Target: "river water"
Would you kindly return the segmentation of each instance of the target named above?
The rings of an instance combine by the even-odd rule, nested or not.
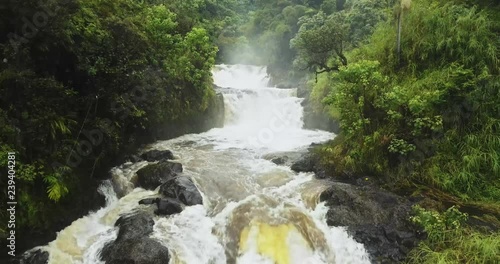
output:
[[[251,264],[276,264],[369,263],[368,256],[363,246],[349,237],[343,227],[327,227],[325,219],[327,208],[323,203],[318,203],[319,194],[328,186],[327,182],[315,179],[311,173],[295,173],[285,166],[279,166],[263,158],[266,154],[284,151],[303,150],[312,143],[331,139],[335,135],[322,131],[303,130],[301,99],[297,98],[295,89],[280,89],[267,87],[266,69],[262,67],[242,65],[218,65],[213,72],[215,84],[221,87],[224,98],[226,114],[224,127],[211,130],[205,133],[185,135],[171,140],[157,142],[146,149],[172,150],[184,168],[184,175],[192,177],[204,197],[204,205],[188,207],[178,215],[156,218],[152,237],[157,239],[168,248],[172,257],[170,263],[203,264],[223,264],[228,263]],[[136,171],[149,164],[146,162],[124,164],[112,170],[113,179],[103,183],[100,190],[107,200],[105,207],[77,220],[59,233],[55,241],[42,248],[50,253],[49,264],[83,263],[88,264],[104,263],[99,259],[99,252],[106,243],[115,239],[118,233],[113,224],[121,214],[128,213],[139,207],[138,200],[153,196],[158,192],[134,187],[132,183]],[[116,189],[125,195],[117,198]]]

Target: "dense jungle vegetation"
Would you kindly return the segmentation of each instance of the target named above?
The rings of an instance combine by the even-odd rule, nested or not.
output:
[[[402,194],[430,198],[424,207],[416,208],[413,220],[427,231],[429,238],[410,254],[410,263],[495,263],[499,261],[500,236],[498,232],[500,220],[500,7],[497,1],[379,0],[328,0],[324,1],[256,1],[247,18],[239,24],[225,29],[219,39],[222,56],[229,56],[228,48],[250,51],[237,53],[251,55],[226,58],[268,65],[268,71],[278,84],[284,80],[308,81],[315,110],[328,113],[331,117],[340,121],[341,131],[334,141],[318,150],[323,162],[335,177],[347,178],[365,175],[374,175],[389,189]]]
[[[18,204],[16,229],[20,230],[18,244],[22,246],[23,240],[34,241],[38,233],[43,235],[48,230],[57,231],[86,212],[92,205],[98,179],[106,176],[106,172],[123,153],[133,151],[142,143],[149,143],[155,139],[175,135],[171,131],[183,126],[205,111],[214,99],[211,74],[217,51],[214,40],[226,23],[230,22],[235,12],[241,8],[241,3],[234,1],[118,0],[105,1],[97,0],[31,0],[27,1],[1,1],[0,6],[0,151],[1,167],[7,169],[7,151],[16,151],[16,197]],[[8,178],[2,168],[2,189],[1,203],[6,204]],[[7,211],[1,210],[2,222],[7,223]],[[0,231],[4,238],[6,226],[1,226]]]
[[[409,263],[498,263],[500,243],[500,84],[500,4],[493,0],[231,0],[107,0],[31,0],[26,1],[3,1],[0,5],[0,51],[0,164],[6,168],[6,151],[16,150],[17,162],[18,202],[25,204],[18,212],[19,229],[41,232],[54,227],[69,207],[87,202],[76,197],[91,188],[89,178],[97,177],[119,154],[160,136],[157,130],[162,125],[189,120],[207,109],[214,97],[210,70],[216,62],[266,65],[275,83],[290,84],[307,83],[315,111],[327,113],[340,122],[341,132],[332,142],[317,151],[333,177],[377,176],[386,188],[401,194],[427,198],[411,219],[427,231],[428,238],[410,254]],[[83,137],[93,144],[84,146],[79,143]],[[6,178],[2,176],[0,183],[4,187]]]

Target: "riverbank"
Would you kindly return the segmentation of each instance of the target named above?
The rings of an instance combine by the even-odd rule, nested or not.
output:
[[[20,256],[25,251],[38,246],[44,245],[56,238],[56,233],[63,229],[74,221],[86,215],[90,212],[94,212],[105,205],[104,195],[98,191],[102,181],[110,178],[110,169],[134,158],[134,155],[146,145],[153,143],[159,140],[166,140],[187,134],[194,133],[201,133],[217,127],[222,127],[224,122],[224,101],[221,94],[217,93],[210,102],[209,105],[205,111],[189,117],[184,121],[179,121],[166,124],[151,129],[152,133],[146,135],[136,136],[142,140],[129,145],[120,152],[117,156],[111,157],[104,157],[107,161],[106,165],[102,163],[91,178],[81,172],[80,177],[86,177],[87,180],[81,181],[77,191],[61,201],[58,205],[58,209],[60,213],[57,221],[45,229],[23,230],[19,234],[17,238],[16,256]],[[6,261],[10,259],[6,257]]]
[[[322,142],[334,136],[326,131],[303,130],[301,99],[295,97],[295,91],[268,87],[261,67],[241,65],[232,66],[220,65],[213,70],[216,85],[230,88],[222,90],[227,114],[224,127],[197,134],[189,134],[169,140],[159,141],[147,146],[127,162],[114,168],[112,182],[107,182],[101,189],[106,195],[106,206],[75,221],[59,232],[57,238],[41,249],[49,253],[49,263],[95,263],[104,258],[109,261],[125,258],[137,258],[145,261],[152,256],[180,263],[230,263],[251,264],[272,262],[298,264],[310,262],[317,263],[368,263],[368,256],[363,246],[348,236],[344,229],[328,226],[324,220],[328,208],[315,202],[325,187],[324,182],[314,178],[312,173],[296,173],[288,167],[277,165],[261,157],[271,152],[300,150],[315,142]],[[152,254],[130,254],[145,245],[151,245]],[[149,211],[127,220],[125,216],[143,209]],[[267,241],[277,241],[270,245]],[[200,192],[190,192],[196,189]]]
[[[364,245],[370,254],[373,263],[398,263],[403,261],[417,263],[455,254],[452,258],[475,259],[498,260],[500,217],[498,206],[494,204],[481,202],[466,202],[450,194],[417,184],[410,187],[399,188],[388,178],[352,174],[348,171],[341,175],[335,174],[330,167],[335,165],[325,160],[323,151],[330,143],[311,146],[306,153],[279,153],[267,156],[270,161],[289,166],[297,172],[314,172],[317,178],[329,180],[330,187],[321,194],[320,201],[324,201],[329,208],[326,221],[331,226],[345,226],[353,238]],[[451,240],[436,240],[436,237],[446,238]],[[473,238],[468,241],[467,236]]]

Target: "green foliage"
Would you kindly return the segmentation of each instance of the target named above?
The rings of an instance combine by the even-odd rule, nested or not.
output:
[[[298,22],[300,18],[317,12],[318,1],[304,1],[298,0],[274,1],[249,1],[245,9],[238,11],[240,12],[227,27],[223,29],[218,39],[219,52],[218,59],[226,63],[242,63],[262,65],[267,65],[269,74],[276,80],[285,83],[293,83],[303,76],[303,72],[295,71],[292,67],[292,63],[296,56],[296,51],[290,47],[290,41],[296,34],[299,29]]]
[[[389,188],[404,188],[420,184],[427,185],[466,200],[480,200],[494,203],[500,199],[500,122],[498,108],[500,104],[499,49],[500,9],[490,1],[442,1],[432,0],[410,1],[374,1],[364,0],[342,1],[289,1],[256,1],[247,11],[249,17],[238,20],[240,24],[229,27],[219,36],[223,58],[228,59],[231,53],[250,54],[250,58],[236,57],[241,61],[268,65],[271,77],[289,80],[304,74],[303,69],[320,74],[308,81],[314,111],[328,113],[340,122],[341,132],[333,141],[319,150],[323,163],[336,175],[370,174],[381,177]],[[426,241],[413,257],[417,263],[496,263],[498,236],[490,236],[472,231],[462,225],[464,218],[454,209],[450,209],[443,214],[420,212],[420,219],[429,232],[450,240],[453,234],[457,236],[457,241]],[[402,29],[398,33],[398,21]],[[295,69],[289,68],[293,61]]]
[[[423,227],[429,237],[410,253],[408,263],[498,263],[500,260],[500,233],[481,233],[477,231],[473,231],[463,225],[468,218],[467,214],[462,213],[452,206],[441,214],[435,211],[428,211],[418,206],[414,208],[416,214],[410,219],[415,223]]]
[[[428,242],[433,243],[440,243],[446,241],[446,233],[456,230],[462,227],[466,221],[468,217],[468,215],[459,211],[456,207],[451,207],[449,208],[441,214],[435,211],[428,211],[419,206],[414,206],[414,212],[415,216],[410,217],[412,222],[419,225],[424,228],[427,234],[427,238]]]
[[[427,0],[413,3],[405,15],[405,28],[413,28],[402,32],[402,59],[398,61],[395,54],[396,31],[391,21],[381,22],[368,43],[349,53],[351,64],[321,79],[321,85],[315,85],[312,95],[330,93],[324,101],[327,112],[338,112],[343,137],[325,153],[339,165],[336,173],[343,173],[342,169],[351,168],[355,172],[389,176],[393,185],[405,185],[409,181],[425,183],[466,199],[496,200],[500,199],[499,146],[500,141],[498,111],[498,53],[499,41],[494,35],[493,21],[486,13],[473,7]],[[475,46],[475,41],[483,43],[480,49]],[[367,57],[376,61],[366,61]]]
[[[492,27],[494,22],[489,18],[485,11],[448,1],[444,3],[437,1],[426,0],[413,3],[404,18],[405,27],[402,34],[401,44],[402,48],[402,59],[401,64],[406,68],[416,74],[432,67],[441,67],[453,62],[478,71],[486,67],[493,69],[498,69],[498,41],[494,41],[495,35]],[[372,42],[366,47],[375,59],[386,65],[388,70],[399,71],[398,63],[395,58],[396,41],[396,33],[392,19],[380,25],[372,38]]]
[[[318,75],[317,79],[308,81],[308,85],[311,89],[310,100],[314,111],[318,113],[326,112],[330,114],[334,119],[338,120],[340,117],[339,109],[336,108],[324,103],[324,99],[329,95],[335,93],[335,86],[331,84],[336,82],[336,75],[322,74]]]
[[[274,1],[248,1],[245,8],[239,9],[233,19],[229,19],[227,24],[218,37],[217,43],[219,47],[218,60],[227,63],[242,63],[268,65],[268,72],[275,83],[282,84],[294,85],[307,74],[307,70],[316,72],[336,70],[339,66],[348,63],[344,53],[353,47],[357,46],[368,38],[379,21],[387,17],[394,1],[371,1],[365,0],[349,1],[341,0],[325,1],[321,0],[310,1],[296,0]]]
[[[342,13],[337,13],[327,16],[324,13],[320,12],[310,18],[305,17],[300,20],[301,27],[295,38],[291,40],[291,47],[298,51],[297,57],[294,63],[297,67],[314,71],[319,72],[338,70],[340,65],[347,65],[347,60],[344,54],[344,49],[347,32],[345,17]]]
[[[230,8],[242,8],[237,1],[218,1],[206,0],[192,1],[78,0],[62,1],[58,0],[42,1],[12,1],[2,6],[0,23],[2,32],[0,39],[1,62],[0,67],[0,150],[8,149],[17,151],[17,170],[19,189],[18,202],[24,204],[18,211],[21,229],[42,230],[52,225],[61,213],[63,206],[78,200],[98,172],[103,170],[121,153],[155,136],[166,124],[183,122],[206,110],[214,95],[211,73],[217,50],[213,42],[225,23],[234,13]],[[29,20],[39,10],[48,10],[48,23],[36,29],[36,34],[26,34],[24,16]],[[102,141],[82,150],[79,145],[83,141],[93,141],[87,137],[90,130],[102,133]],[[14,33],[25,40],[15,42],[9,33]],[[2,178],[2,187],[6,184]]]
[[[397,153],[401,155],[406,155],[416,150],[416,146],[410,143],[409,143],[402,139],[392,138],[392,139],[388,147],[388,151],[391,153]]]
[[[347,38],[348,45],[355,47],[357,47],[365,43],[374,31],[378,23],[382,21],[386,21],[390,15],[390,11],[396,1],[392,0],[387,1],[377,0],[379,1],[367,0],[360,0],[356,1],[349,1],[348,5],[345,11],[346,13],[346,18],[345,23],[349,26],[349,31]]]

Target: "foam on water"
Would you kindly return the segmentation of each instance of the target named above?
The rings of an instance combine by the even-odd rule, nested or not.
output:
[[[322,203],[318,203],[320,192],[329,186],[327,182],[318,180],[310,173],[295,173],[285,166],[279,166],[262,158],[265,154],[281,151],[303,150],[312,143],[331,139],[335,135],[322,131],[303,130],[302,100],[296,97],[296,89],[280,89],[268,87],[268,80],[265,67],[242,65],[219,65],[213,70],[214,81],[224,98],[226,113],[226,123],[224,128],[213,129],[205,133],[185,135],[177,138],[152,144],[148,149],[172,150],[184,167],[183,175],[191,177],[201,192],[204,200],[204,205],[190,206],[179,214],[168,217],[156,217],[152,237],[167,247],[172,257],[170,263],[203,264],[224,264],[228,263],[251,264],[294,264],[369,263],[368,255],[363,246],[352,239],[342,227],[330,227],[326,225],[326,215],[328,208]],[[115,239],[118,234],[114,224],[120,215],[131,212],[138,207],[138,200],[156,195],[158,191],[147,191],[134,186],[137,170],[149,164],[148,162],[122,164],[112,170],[112,182],[105,182],[100,190],[106,198],[106,206],[77,220],[59,233],[56,239],[43,248],[50,253],[50,264],[89,263],[101,263],[99,255],[105,244]]]

